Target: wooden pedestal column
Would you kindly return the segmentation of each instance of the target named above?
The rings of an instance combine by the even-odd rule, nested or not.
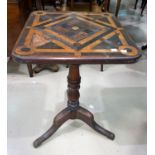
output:
[[[68,85],[68,89],[67,93],[68,97],[68,103],[67,108],[66,108],[59,113],[58,113],[54,119],[53,124],[50,129],[37,139],[35,140],[33,144],[36,149],[39,146],[46,140],[55,133],[58,128],[65,122],[70,119],[79,119],[86,123],[87,124],[92,128],[98,132],[112,140],[115,138],[114,134],[98,125],[95,121],[92,113],[80,106],[79,105],[79,99],[80,95],[79,91],[81,78],[80,76],[79,69],[79,65],[71,65],[69,66]]]

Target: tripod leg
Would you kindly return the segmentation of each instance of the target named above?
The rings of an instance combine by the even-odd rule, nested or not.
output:
[[[99,125],[95,122],[93,114],[87,110],[81,107],[77,110],[76,117],[76,118],[81,120],[83,121],[96,131],[112,140],[115,138],[115,135],[111,132],[105,129]]]
[[[63,110],[59,113],[58,113],[54,119],[53,124],[44,134],[34,141],[33,145],[35,148],[39,147],[42,143],[54,134],[61,125],[69,119],[70,119],[70,115],[71,113],[69,109],[67,108],[66,108]]]

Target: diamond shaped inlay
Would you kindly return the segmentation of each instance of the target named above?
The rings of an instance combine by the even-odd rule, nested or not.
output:
[[[57,53],[67,55],[73,55],[77,57],[84,56],[102,55],[114,53],[119,56],[123,54],[126,55],[133,55],[137,53],[137,50],[135,46],[133,41],[128,37],[119,23],[111,14],[107,13],[100,14],[98,13],[81,13],[71,12],[65,13],[47,12],[43,11],[41,14],[36,11],[32,15],[26,25],[25,31],[23,33],[23,37],[19,43],[19,48],[17,49],[17,53],[22,53],[21,48],[23,47],[27,47],[31,49],[29,53],[46,53],[46,52],[51,54],[58,55]],[[121,51],[125,51],[126,49],[126,53]],[[22,54],[25,55],[25,53]]]
[[[37,26],[35,26],[35,28],[43,30],[46,29],[47,32],[48,30],[49,35],[53,35],[50,37],[55,37],[66,45],[69,46],[74,49],[79,50],[83,48],[84,46],[93,41],[98,37],[102,36],[105,33],[112,30],[112,28],[105,25],[102,25],[89,20],[83,18],[79,16],[74,15],[69,17],[67,15],[66,18],[65,18],[52,22],[45,23]],[[81,46],[75,46],[74,47],[75,43],[80,43]]]

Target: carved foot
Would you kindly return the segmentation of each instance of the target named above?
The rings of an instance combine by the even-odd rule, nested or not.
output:
[[[39,147],[42,143],[55,133],[56,131],[59,127],[58,125],[54,124],[53,125],[46,133],[45,133],[37,139],[34,141],[33,145],[35,148]]]
[[[114,140],[115,136],[113,133],[105,129],[99,125],[94,121],[95,122],[93,122],[91,127],[96,131],[103,135],[112,140]]]
[[[77,110],[76,118],[81,120],[83,121],[96,131],[103,135],[112,140],[115,138],[115,135],[111,132],[105,129],[99,125],[95,122],[93,114],[87,110],[81,107]]]
[[[42,143],[54,134],[60,126],[70,118],[70,114],[71,114],[69,109],[67,108],[63,110],[59,113],[58,113],[54,119],[53,124],[44,134],[34,141],[33,145],[35,148],[39,147]]]

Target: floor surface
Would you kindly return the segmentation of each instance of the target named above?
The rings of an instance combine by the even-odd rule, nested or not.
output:
[[[146,51],[143,51],[142,56],[138,62],[134,64],[122,65],[104,65],[104,71],[100,72],[100,65],[81,65],[80,68],[81,75],[80,102],[82,106],[90,110],[94,115],[97,122],[106,128],[115,133],[116,137],[114,141],[112,141],[97,133],[81,121],[75,120],[66,122],[50,139],[37,149],[33,148],[32,142],[45,131],[49,128],[55,115],[66,106],[67,98],[66,96],[68,68],[63,65],[59,65],[60,69],[58,73],[52,73],[49,71],[44,71],[36,75],[32,78],[29,78],[27,68],[25,64],[20,64],[10,61],[8,63],[8,77],[7,81],[8,85],[8,143],[8,155],[74,155],[135,155],[146,155],[147,145],[147,103],[146,99],[147,79],[147,55]],[[140,18],[140,9],[135,10],[131,9],[125,10],[126,3],[122,3],[121,9],[119,13],[119,19],[133,38],[139,47],[146,42],[146,10],[144,11],[144,16]],[[130,7],[134,4],[130,3]]]

